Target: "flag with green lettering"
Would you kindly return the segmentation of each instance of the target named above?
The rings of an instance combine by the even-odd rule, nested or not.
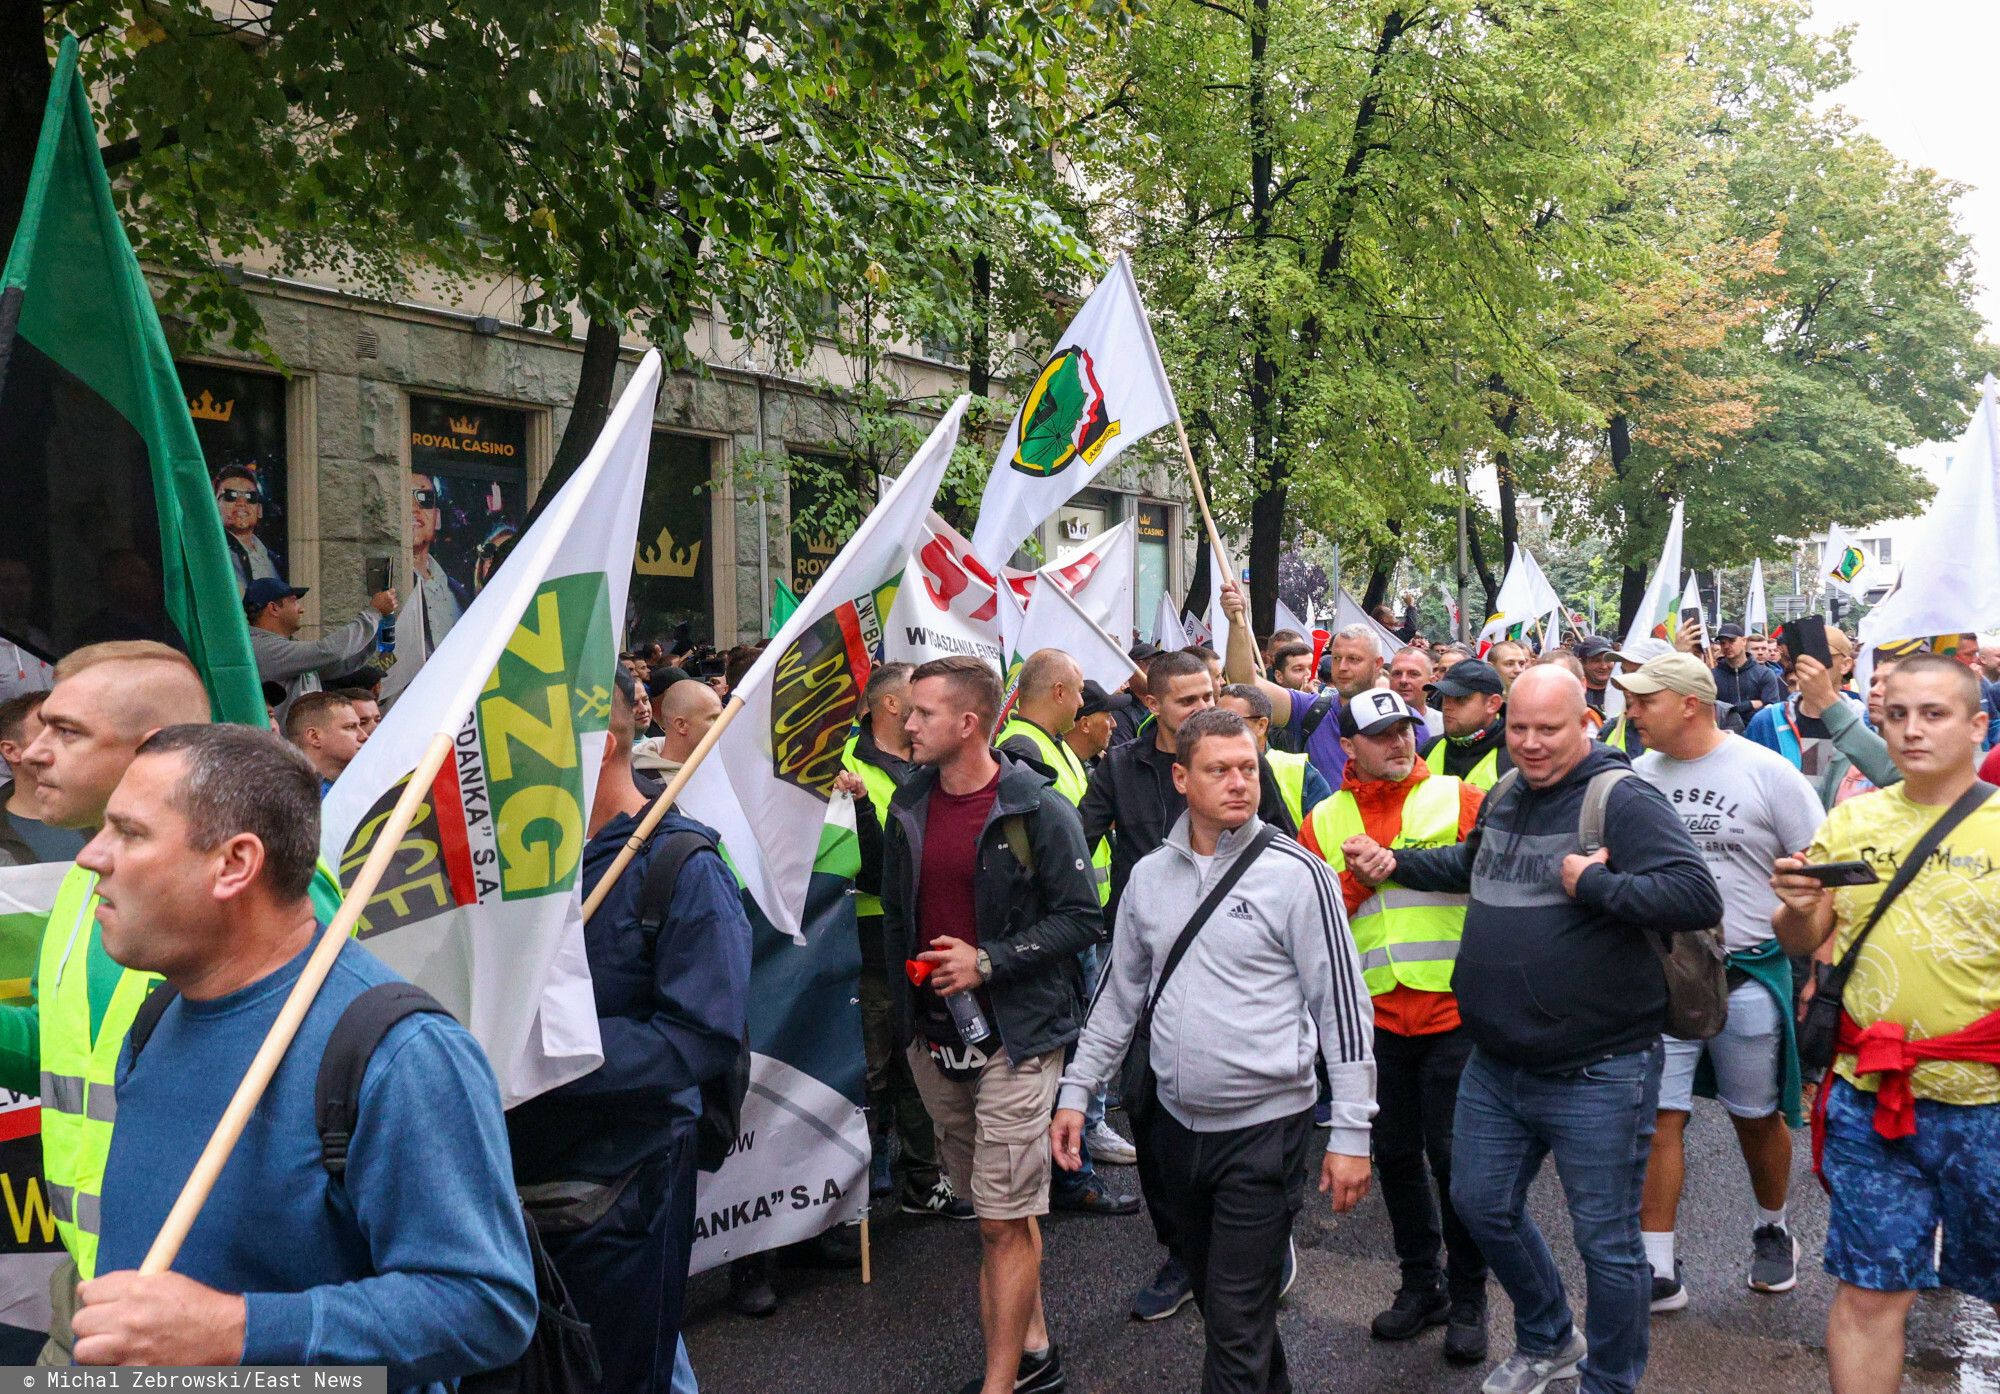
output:
[[[371,950],[450,1009],[484,1046],[509,1106],[589,1072],[602,1063],[595,1006],[582,940],[581,863],[607,733],[661,365],[650,352],[631,379],[594,447],[416,675],[327,795],[322,814],[322,853],[350,887],[381,826],[436,734],[450,735],[454,746],[355,930]]]
[[[36,1330],[46,1329],[50,1319],[48,1278],[66,1256],[50,1211],[42,1167],[39,1102],[35,1095],[0,1086],[0,1323]],[[0,868],[0,1006],[19,1007],[32,1003],[32,984],[45,922],[71,862]]]
[[[204,677],[217,719],[263,725],[266,717],[232,564],[204,459],[149,289],[120,222],[102,161],[73,37],[60,48],[20,224],[0,276],[0,473],[7,502],[0,521],[0,636],[49,660],[81,644],[110,639],[158,639],[186,650]]]

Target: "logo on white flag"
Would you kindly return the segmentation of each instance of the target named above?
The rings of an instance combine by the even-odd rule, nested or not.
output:
[[[1079,457],[1089,464],[1119,432],[1119,422],[1109,420],[1104,396],[1090,352],[1079,345],[1059,350],[1045,365],[1023,403],[1016,425],[1017,445],[1010,463],[1014,469],[1039,479],[1057,475]]]

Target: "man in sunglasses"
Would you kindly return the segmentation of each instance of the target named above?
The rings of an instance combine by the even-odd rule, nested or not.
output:
[[[260,480],[251,466],[228,465],[216,471],[213,482],[226,539],[241,593],[254,581],[264,579],[285,581],[286,574],[283,556],[271,549],[256,532],[263,518],[264,496]]]
[[[397,696],[454,626],[470,599],[463,585],[451,576],[432,551],[442,532],[443,482],[431,474],[413,470],[410,475],[411,501],[412,585],[396,615],[397,661],[384,683],[384,698]]]

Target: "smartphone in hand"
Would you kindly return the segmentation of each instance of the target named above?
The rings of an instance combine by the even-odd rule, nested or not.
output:
[[[1828,888],[1854,887],[1878,883],[1880,879],[1873,866],[1863,861],[1851,860],[1817,864],[1809,864],[1793,868],[1790,873],[1815,879]]]

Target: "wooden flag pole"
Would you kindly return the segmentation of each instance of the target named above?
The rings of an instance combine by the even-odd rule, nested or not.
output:
[[[327,930],[320,939],[224,1112],[141,1265],[139,1272],[154,1275],[169,1270],[254,1110],[268,1086],[361,913],[373,895],[453,746],[450,732],[435,733],[378,834],[368,856]]]
[[[678,798],[695,769],[700,765],[743,706],[742,698],[732,695],[717,718],[657,799],[650,806],[630,837],[583,902],[582,917],[587,922],[639,850],[645,846],[659,823]]]
[[[1205,491],[1202,485],[1183,422],[1176,411],[1175,423],[1179,441],[1196,498],[1217,565],[1226,567],[1226,553],[1210,511]],[[1225,579],[1234,579],[1233,573]]]

